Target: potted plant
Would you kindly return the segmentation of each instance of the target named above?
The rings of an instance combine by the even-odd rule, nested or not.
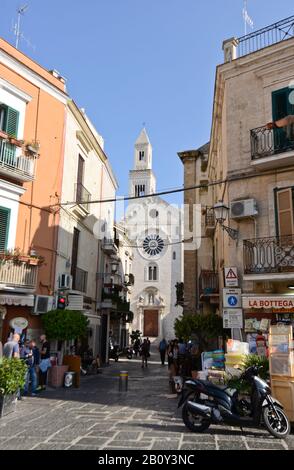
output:
[[[80,356],[65,356],[63,359],[64,342],[78,339],[87,335],[88,320],[82,312],[69,310],[58,309],[45,313],[42,317],[42,322],[47,338],[53,340],[58,340],[60,347],[60,361],[62,365],[60,364],[51,368],[51,377],[55,376],[59,378],[53,386],[61,386],[64,373],[69,369],[76,372],[76,385],[79,385],[79,376],[81,360]],[[58,371],[55,367],[63,368]]]
[[[27,369],[26,364],[22,360],[14,358],[10,359],[6,358],[3,358],[0,363],[0,417],[2,417],[14,411],[15,411],[16,402],[16,398],[18,390],[24,387],[25,383],[25,377]]]

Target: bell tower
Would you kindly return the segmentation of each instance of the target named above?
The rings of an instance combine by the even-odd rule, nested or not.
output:
[[[151,194],[155,193],[156,189],[156,179],[154,174],[152,170],[152,147],[147,133],[145,128],[143,128],[140,134],[135,143],[134,160],[134,169],[130,171],[129,176],[129,196],[141,196],[147,194]]]

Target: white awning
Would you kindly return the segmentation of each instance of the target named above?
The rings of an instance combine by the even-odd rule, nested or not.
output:
[[[4,294],[0,294],[0,305],[11,305],[26,306],[33,307],[34,305],[34,295],[16,295]]]

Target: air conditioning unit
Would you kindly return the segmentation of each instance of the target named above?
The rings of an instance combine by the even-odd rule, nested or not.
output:
[[[59,288],[62,289],[71,289],[72,287],[72,277],[70,274],[64,273],[59,275]]]
[[[37,314],[47,313],[49,311],[53,309],[53,296],[49,296],[37,295],[35,298],[34,313]]]
[[[230,207],[230,218],[233,219],[239,219],[251,217],[254,217],[258,215],[258,212],[257,203],[255,199],[245,199],[247,200],[242,200],[231,202]]]

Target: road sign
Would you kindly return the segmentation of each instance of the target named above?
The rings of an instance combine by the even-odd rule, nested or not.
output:
[[[230,329],[242,329],[243,327],[243,310],[241,309],[224,309],[223,312],[223,328]]]
[[[225,286],[228,287],[238,287],[239,283],[238,282],[238,277],[237,268],[235,267],[226,267],[224,268]]]
[[[223,291],[223,307],[226,308],[240,308],[242,307],[241,296],[241,289],[235,288],[224,288]]]

